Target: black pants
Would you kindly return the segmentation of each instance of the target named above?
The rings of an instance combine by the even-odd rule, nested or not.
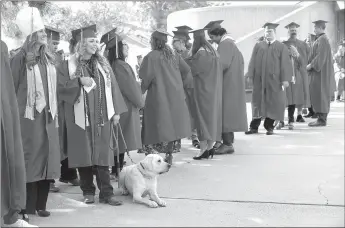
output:
[[[110,175],[108,166],[92,166],[88,167],[82,167],[78,168],[79,173],[80,177],[80,187],[83,192],[83,196],[90,195],[95,195],[96,188],[93,182],[93,172],[94,174],[95,172],[97,185],[100,191],[99,198],[102,199],[106,199],[111,197],[114,195],[113,190],[113,188],[110,181]],[[94,173],[93,171],[94,168]]]
[[[264,123],[264,128],[267,130],[273,130],[274,128],[274,122],[275,122],[274,120],[267,117],[266,116]],[[261,123],[261,119],[263,118],[255,118],[251,121],[250,126],[250,128],[254,130],[258,130],[259,127]]]
[[[116,165],[112,166],[112,174],[116,174],[117,177],[120,174],[118,173],[117,172],[117,167],[121,166],[120,167],[120,171],[121,171],[123,167],[124,159],[125,154],[123,153],[124,154],[120,154],[119,157],[119,163],[121,164],[118,164],[117,160],[117,156],[114,156],[114,164]]]
[[[315,113],[312,106],[308,108],[309,113],[313,115],[315,114]]]
[[[60,179],[63,180],[70,181],[74,180],[78,178],[77,171],[75,168],[69,168],[68,165],[68,158],[67,158],[62,161],[61,162],[61,174]]]
[[[222,133],[222,137],[223,143],[224,144],[228,146],[231,146],[234,142],[234,133],[232,132],[228,132],[226,133]]]
[[[48,197],[50,186],[50,182],[51,184],[52,180],[42,180],[40,181],[27,183],[26,186],[27,190],[26,209],[27,210],[25,210],[27,214],[34,214],[39,210],[46,210],[46,205]]]
[[[290,119],[294,119],[294,116],[296,105],[289,105],[288,108],[288,118]]]

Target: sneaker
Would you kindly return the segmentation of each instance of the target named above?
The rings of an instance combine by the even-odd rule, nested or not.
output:
[[[17,222],[16,222],[12,224],[5,224],[2,226],[7,227],[37,227],[39,226],[29,224],[29,223],[21,219],[18,219]]]

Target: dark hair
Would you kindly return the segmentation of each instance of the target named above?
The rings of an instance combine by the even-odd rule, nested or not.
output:
[[[107,58],[110,64],[112,64],[115,60],[119,59],[123,61],[125,61],[125,57],[123,53],[123,47],[128,44],[125,44],[121,41],[120,40],[117,44],[118,50],[118,58],[116,58],[116,45],[115,45],[109,49]]]
[[[214,29],[209,31],[209,34],[216,36],[222,36],[226,34],[227,33],[226,29],[222,28],[216,28]]]
[[[173,63],[173,64],[177,66],[177,63],[175,55],[173,50],[167,45],[167,41],[163,40],[164,39],[159,39],[153,36],[151,36],[151,41],[152,39],[151,46],[152,50],[157,50],[162,52],[164,56],[168,61]]]
[[[192,47],[192,56],[194,56],[202,46],[207,52],[207,53],[211,53],[214,56],[218,56],[216,51],[212,46],[206,39],[205,36],[194,36],[194,41]]]
[[[77,44],[77,41],[75,39],[71,38],[69,41],[69,48],[70,54],[74,54],[75,52],[75,48]]]

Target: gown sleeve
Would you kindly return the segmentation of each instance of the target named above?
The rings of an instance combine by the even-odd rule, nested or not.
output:
[[[232,42],[223,42],[221,43],[220,43],[217,50],[218,50],[220,56],[220,60],[223,70],[224,71],[228,70],[231,66],[232,60],[234,57],[234,53],[235,44]]]
[[[292,77],[293,71],[288,49],[286,46],[287,45],[283,45],[282,50],[280,61],[281,70],[280,74],[281,78],[281,82],[285,81],[289,81],[288,82],[292,81]]]
[[[311,66],[315,71],[320,72],[325,63],[326,63],[327,55],[328,52],[326,51],[327,49],[327,42],[325,38],[321,37],[320,36],[318,47],[316,51],[317,52],[315,56],[311,61]]]
[[[117,62],[113,63],[112,67],[116,76],[119,86],[123,96],[127,98],[135,107],[139,108],[139,109],[144,107],[144,101],[141,93],[141,89],[134,77],[133,73],[132,72],[129,68],[131,66],[127,66],[122,63],[115,63]]]
[[[79,78],[70,79],[69,73],[68,70],[68,61],[64,61],[62,62],[56,66],[57,74],[58,86],[58,90],[59,100],[60,100],[73,105],[77,100],[80,95],[81,87],[81,85],[78,79]]]
[[[191,74],[191,70],[187,63],[178,55],[177,54],[179,61],[179,67],[183,83],[184,88],[186,89],[190,88],[193,88],[193,78]]]
[[[128,111],[127,106],[121,93],[119,86],[112,69],[109,66],[109,71],[111,78],[112,93],[113,103],[115,111],[115,115],[119,115]]]
[[[17,94],[20,82],[26,73],[25,70],[26,70],[25,57],[23,51],[19,51],[14,57],[10,59],[10,66],[12,74],[15,92]]]
[[[149,55],[146,55],[143,60],[139,71],[139,76],[142,80],[141,85],[141,89],[143,94],[146,92],[155,78],[154,72],[155,68],[154,67],[154,63],[150,57]]]
[[[257,53],[257,52],[259,48],[259,44],[257,43],[256,43],[253,49],[251,57],[249,62],[247,76],[248,78],[253,79],[255,72],[255,60]]]

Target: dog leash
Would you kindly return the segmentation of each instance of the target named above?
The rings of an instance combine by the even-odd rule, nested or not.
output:
[[[111,143],[109,143],[109,148],[114,151],[117,149],[117,151],[119,151],[119,147],[118,132],[119,130],[124,144],[125,150],[125,151],[127,155],[130,159],[132,163],[132,164],[136,164],[131,157],[129,153],[127,145],[123,135],[123,132],[120,123],[118,123],[116,127],[117,134],[115,134],[114,130],[114,126],[111,126],[110,133],[110,138],[113,139],[111,138],[115,139],[116,144],[116,148],[112,147],[111,148]],[[118,156],[117,156],[118,158],[120,157]]]

